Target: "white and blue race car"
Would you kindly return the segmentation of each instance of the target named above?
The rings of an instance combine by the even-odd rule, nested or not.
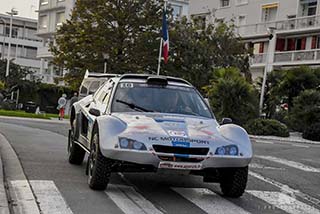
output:
[[[185,80],[171,77],[147,75],[129,74],[112,78],[98,89],[93,95],[89,95],[73,105],[70,118],[71,126],[68,145],[69,162],[73,164],[82,164],[86,151],[89,155],[87,166],[88,182],[91,189],[102,190],[107,187],[111,173],[116,172],[155,172],[162,170],[169,172],[182,171],[197,175],[203,176],[204,182],[215,182],[220,183],[223,194],[230,197],[240,197],[244,192],[246,187],[248,174],[248,166],[252,158],[252,146],[247,132],[242,128],[231,123],[230,119],[224,119],[221,124],[217,122],[209,106],[196,89]]]

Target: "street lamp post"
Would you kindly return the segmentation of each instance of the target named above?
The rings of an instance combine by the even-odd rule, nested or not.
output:
[[[7,12],[8,15],[10,15],[10,21],[9,36],[9,40],[8,49],[7,60],[6,73],[6,77],[10,76],[9,75],[10,61],[11,47],[12,31],[12,27],[13,17],[14,15],[18,15],[18,11],[16,11],[13,7],[10,12]]]
[[[104,53],[103,55],[104,61],[104,73],[107,73],[107,64],[110,57],[108,53]]]
[[[267,73],[272,71],[273,67],[274,49],[275,49],[276,39],[275,28],[269,27],[268,30],[269,35],[270,33],[269,39],[269,43],[268,50],[266,56],[266,60],[264,72],[260,98],[259,109],[259,113],[261,117],[262,115],[262,113],[264,104],[264,100],[265,90],[267,78]]]
[[[4,49],[5,45],[5,35],[6,23],[5,19],[1,18],[0,19],[3,23],[4,24],[3,31],[3,36],[2,49],[1,54],[2,54],[1,58],[4,59],[4,53],[5,47]]]

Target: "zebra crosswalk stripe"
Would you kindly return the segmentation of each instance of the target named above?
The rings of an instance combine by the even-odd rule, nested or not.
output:
[[[110,184],[105,192],[111,199],[124,213],[129,214],[145,213],[148,214],[150,213],[155,214],[161,214],[164,212],[162,212],[154,206],[151,202],[146,199],[140,194],[132,187],[131,186],[119,185],[114,185]]]
[[[223,198],[212,191],[206,188],[170,188],[172,189],[191,202],[209,214],[223,213],[234,214],[247,214],[250,213],[246,211],[240,207],[234,204],[226,199]]]
[[[45,180],[33,180],[29,182],[34,193],[35,194],[42,214],[49,214],[53,213],[58,214],[71,214],[73,213],[65,201],[60,192],[56,186],[53,181]]]
[[[299,201],[292,197],[287,195],[280,192],[260,191],[245,191],[248,193],[272,205],[290,214],[320,214],[319,210],[309,205]]]
[[[309,172],[313,172],[320,173],[320,169],[305,165],[301,163],[284,159],[271,156],[262,156],[256,155],[258,156],[254,156],[257,158],[266,160],[281,164],[298,169],[304,171]]]

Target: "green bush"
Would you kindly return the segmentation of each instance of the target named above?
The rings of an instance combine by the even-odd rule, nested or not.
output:
[[[284,124],[279,122],[279,121],[271,119],[255,119],[250,121],[244,126],[248,133],[254,135],[276,136],[283,137],[289,137],[289,132],[287,126]]]
[[[316,123],[314,124],[313,124],[307,127],[304,131],[302,137],[306,139],[316,141],[320,141],[320,123]]]
[[[303,132],[305,128],[311,125],[320,121],[320,92],[316,90],[306,90],[302,92],[301,91],[300,95],[295,98],[293,103],[293,107],[291,111],[290,111],[288,124],[291,129],[298,131]]]
[[[204,87],[204,88],[210,100],[210,103],[215,114],[219,120],[224,117],[228,117],[232,119],[236,124],[242,125],[250,120],[258,117],[258,93],[254,87],[249,83],[246,80],[241,74],[238,69],[230,67],[232,68],[225,68],[219,69],[214,71],[213,76],[211,80],[211,85]]]

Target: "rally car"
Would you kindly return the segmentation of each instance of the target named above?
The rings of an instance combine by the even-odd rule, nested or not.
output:
[[[91,188],[97,190],[104,190],[107,186],[111,172],[151,172],[164,171],[168,173],[180,171],[191,174],[203,176],[204,182],[218,182],[224,195],[231,197],[240,197],[245,190],[248,176],[248,165],[252,158],[252,146],[247,133],[244,129],[232,123],[231,119],[225,118],[219,125],[206,101],[194,87],[185,80],[171,77],[147,75],[129,74],[112,78],[98,89],[93,95],[89,95],[73,105],[70,119],[71,127],[69,133],[68,152],[70,164],[82,164],[86,152],[89,154],[87,164],[88,183]]]

